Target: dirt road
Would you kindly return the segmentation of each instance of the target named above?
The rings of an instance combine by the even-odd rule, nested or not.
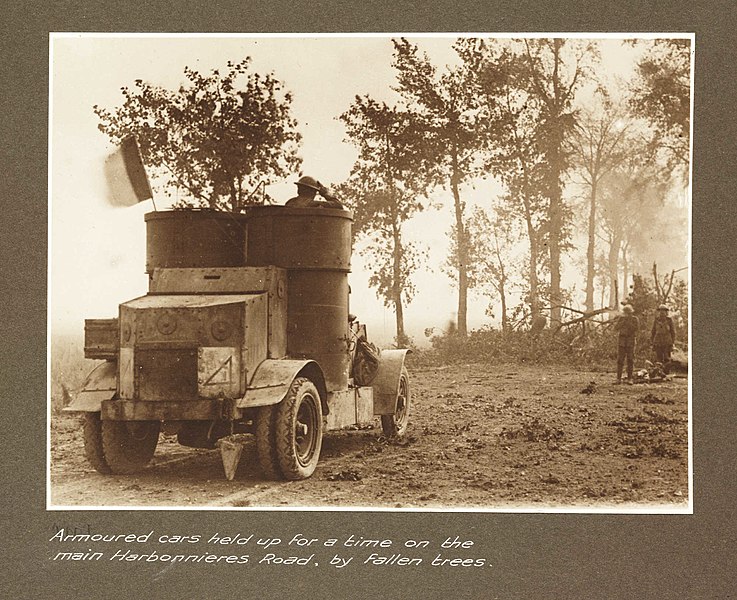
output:
[[[375,429],[326,434],[320,463],[312,479],[295,482],[264,481],[256,465],[254,443],[247,444],[235,480],[226,481],[218,451],[181,448],[173,436],[162,435],[152,465],[135,476],[102,476],[85,463],[78,417],[55,414],[51,429],[51,499],[54,506],[220,506],[435,508],[652,507],[686,508],[688,501],[688,399],[686,378],[654,384],[612,385],[613,374],[547,367],[466,365],[411,369],[413,407],[409,432],[403,440],[384,439],[378,421]]]

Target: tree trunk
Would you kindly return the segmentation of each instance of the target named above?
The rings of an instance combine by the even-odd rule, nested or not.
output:
[[[561,321],[561,300],[560,251],[562,222],[561,215],[561,192],[559,184],[559,166],[555,164],[558,160],[558,155],[556,151],[551,167],[552,171],[551,178],[553,182],[551,188],[549,214],[550,231],[549,236],[550,274],[550,304],[551,326],[557,327]]]
[[[406,338],[404,324],[402,296],[401,260],[402,254],[401,233],[396,223],[392,223],[393,246],[393,279],[392,283],[393,291],[393,302],[395,307],[396,325],[396,340],[399,345],[404,344]]]
[[[530,256],[529,257],[528,273],[529,285],[529,301],[532,323],[539,316],[540,312],[538,296],[537,262],[538,252],[537,235],[533,223],[528,199],[526,195],[523,198],[523,205],[525,209],[525,221],[528,235]]]
[[[622,247],[622,264],[623,274],[621,292],[623,300],[629,295],[629,287],[628,282],[629,278],[628,267],[627,251],[626,247]]]
[[[585,305],[587,313],[594,310],[595,267],[595,244],[596,222],[596,181],[592,176],[592,182],[590,200],[588,227],[587,266],[586,299]]]
[[[501,254],[499,242],[499,226],[495,222],[494,227],[494,251],[496,262],[496,266],[495,270],[498,274],[496,285],[499,294],[501,306],[501,325],[502,335],[506,335],[508,328],[507,308],[506,297],[506,285],[507,275],[504,266],[504,261]]]
[[[238,197],[236,188],[233,179],[229,177],[228,182],[230,201],[230,208],[231,212],[236,212],[238,205]],[[211,208],[215,208],[213,205]]]
[[[454,199],[455,216],[456,222],[458,278],[458,304],[457,327],[457,334],[462,337],[467,337],[467,295],[468,289],[467,266],[467,259],[468,251],[464,219],[463,218],[463,205],[460,198],[458,182],[459,178],[457,158],[454,154],[453,159],[453,172],[451,176],[451,186]]]
[[[558,38],[554,38],[553,43],[554,60],[552,77],[553,91],[553,104],[554,110],[550,144],[548,154],[550,162],[549,185],[549,224],[550,282],[551,326],[556,327],[561,324],[561,311],[560,264],[562,224],[562,204],[561,175],[563,170],[561,162],[562,131],[559,69],[561,61],[560,53],[563,42]]]
[[[617,309],[619,303],[618,292],[618,259],[620,246],[621,242],[619,237],[615,235],[611,242],[608,255],[608,263],[610,284],[609,307]]]
[[[396,321],[396,341],[399,347],[403,347],[406,343],[406,336],[404,326],[403,309],[401,297],[396,297],[394,300],[395,307]]]
[[[501,329],[503,335],[507,333],[509,327],[508,323],[507,308],[505,286],[505,280],[501,279],[499,282],[499,291],[501,307]]]
[[[529,268],[530,306],[531,318],[533,322],[540,314],[540,310],[538,294],[537,258],[538,254],[538,249],[537,244],[532,238],[530,241],[530,249]]]

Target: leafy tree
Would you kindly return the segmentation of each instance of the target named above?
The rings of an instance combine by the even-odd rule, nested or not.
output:
[[[540,113],[534,134],[539,148],[544,158],[544,195],[547,201],[548,234],[547,239],[549,254],[551,317],[552,323],[560,323],[562,303],[561,284],[561,254],[566,238],[565,230],[569,222],[570,212],[564,204],[562,196],[563,178],[570,166],[570,154],[567,150],[566,142],[573,132],[576,120],[573,104],[576,91],[590,72],[591,66],[598,56],[597,48],[592,43],[558,38],[546,39],[523,39],[521,54],[523,58],[520,84],[537,103]]]
[[[506,187],[507,192],[496,209],[501,219],[523,222],[529,246],[526,280],[529,287],[525,296],[530,308],[529,315],[533,321],[539,321],[541,314],[541,271],[545,261],[544,252],[549,228],[545,190],[545,156],[536,133],[541,117],[541,105],[527,89],[524,78],[525,68],[522,57],[515,53],[512,45],[492,40],[461,40],[456,47],[470,74],[470,83],[479,100],[481,111],[480,130],[484,141],[483,170],[493,175]]]
[[[348,180],[340,188],[341,194],[353,208],[356,232],[372,241],[362,254],[369,257],[370,285],[375,287],[387,306],[393,306],[395,312],[397,345],[405,346],[408,341],[404,326],[404,304],[411,301],[415,291],[411,276],[425,259],[425,252],[417,245],[403,239],[403,224],[423,208],[421,197],[426,196],[433,177],[418,150],[422,145],[423,132],[418,129],[408,113],[366,97],[357,96],[349,109],[340,118],[345,125],[348,138],[358,149],[359,155]]]
[[[427,172],[437,169],[438,176],[450,190],[453,196],[454,224],[451,230],[453,253],[450,260],[457,275],[458,295],[458,313],[457,334],[462,337],[467,336],[467,300],[469,285],[468,271],[469,265],[469,241],[466,229],[466,205],[461,196],[461,187],[478,173],[477,154],[483,141],[479,133],[480,120],[477,100],[469,81],[469,72],[463,66],[448,68],[440,74],[426,54],[420,52],[416,46],[402,38],[394,41],[394,66],[397,71],[397,88],[418,128],[424,132],[420,152],[431,166]]]
[[[528,275],[532,318],[539,322],[541,285],[537,268],[545,261],[550,276],[549,289],[552,321],[559,323],[563,301],[561,289],[561,253],[566,249],[573,214],[563,201],[564,178],[571,165],[570,139],[576,124],[574,101],[577,90],[590,76],[590,68],[598,57],[596,45],[586,42],[554,38],[504,41],[468,41],[463,46],[462,57],[472,75],[470,79],[483,107],[485,148],[487,152],[486,167],[507,186],[511,214],[525,222],[530,246]],[[543,258],[543,250],[549,255]]]
[[[626,279],[620,289],[619,277],[620,255],[626,256],[628,245],[628,239],[635,224],[637,216],[637,199],[646,182],[635,173],[627,174],[623,172],[605,178],[601,196],[601,227],[603,238],[608,247],[606,260],[609,283],[609,292],[608,307],[616,308],[621,298],[626,297]]]
[[[472,267],[470,275],[474,285],[485,293],[497,295],[500,302],[500,313],[501,329],[504,334],[509,331],[508,297],[511,273],[509,251],[515,237],[511,221],[495,215],[492,219],[487,212],[479,207],[475,207],[468,224],[467,228],[470,240],[470,250]]]
[[[667,182],[654,160],[651,150],[646,140],[630,135],[627,145],[630,149],[626,159],[615,169],[603,178],[601,189],[601,229],[608,247],[608,255],[607,259],[610,283],[609,306],[614,308],[621,298],[626,295],[627,285],[628,254],[634,246],[640,245],[640,254],[646,254],[647,250],[641,240],[653,236],[663,210],[663,202],[667,189]],[[618,281],[620,264],[624,266],[625,275],[621,290]]]
[[[627,148],[626,144],[628,127],[621,111],[614,107],[605,93],[601,92],[599,96],[600,104],[595,111],[590,109],[582,111],[569,142],[573,152],[572,161],[577,173],[588,191],[587,254],[586,294],[585,307],[588,312],[594,311],[594,290],[596,274],[595,247],[597,224],[597,196],[602,179],[622,162],[626,155]]]
[[[673,166],[687,167],[689,159],[690,133],[690,94],[691,50],[690,39],[659,39],[659,40],[635,42],[639,44],[650,44],[637,67],[637,76],[631,87],[630,105],[636,114],[648,120],[656,128],[653,143],[664,149]]]
[[[111,111],[94,105],[94,110],[100,120],[99,129],[115,143],[132,134],[137,138],[144,162],[163,183],[163,191],[170,195],[183,191],[187,196],[178,203],[184,207],[197,206],[223,210],[237,211],[250,201],[251,189],[261,182],[267,183],[297,170],[302,161],[297,154],[301,139],[290,111],[292,96],[272,74],[263,75],[250,71],[250,58],[237,63],[228,62],[226,71],[214,70],[206,76],[186,66],[184,72],[187,82],[175,92],[137,79],[133,88],[121,87],[124,103]]]

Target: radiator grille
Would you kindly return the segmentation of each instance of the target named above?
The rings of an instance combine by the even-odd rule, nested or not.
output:
[[[198,372],[197,365],[197,352],[195,348],[187,349],[137,349],[135,355],[135,366],[139,400],[175,400],[195,398],[198,390],[197,381]]]

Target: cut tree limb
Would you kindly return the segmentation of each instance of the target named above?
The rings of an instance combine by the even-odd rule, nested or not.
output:
[[[582,316],[576,318],[569,321],[560,323],[556,330],[556,332],[562,328],[589,320],[601,314],[611,312],[612,308],[607,307],[583,313],[580,311],[573,309],[567,309],[577,313],[582,314]]]

